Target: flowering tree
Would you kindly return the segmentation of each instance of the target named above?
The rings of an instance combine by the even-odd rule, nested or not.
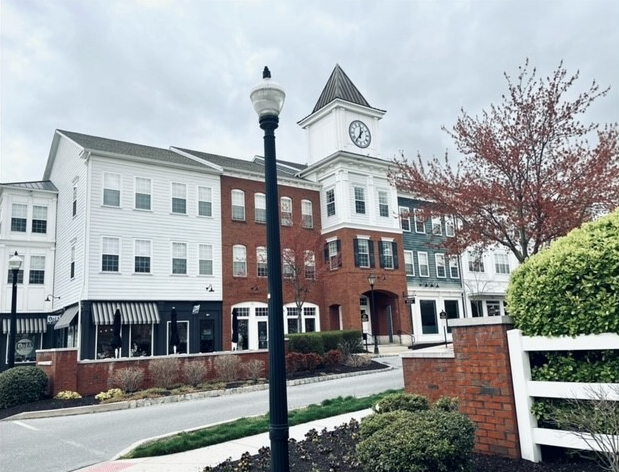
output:
[[[282,271],[284,283],[290,285],[294,294],[297,311],[299,329],[301,329],[303,306],[309,294],[318,280],[320,274],[324,269],[324,265],[319,260],[322,248],[322,237],[318,232],[305,228],[300,225],[282,228],[281,240],[282,254]]]
[[[571,89],[580,75],[568,76],[562,62],[551,77],[538,78],[534,67],[531,71],[527,60],[515,81],[506,73],[508,93],[503,95],[501,103],[474,117],[463,111],[452,130],[443,129],[454,139],[457,149],[464,157],[453,167],[446,153],[444,161],[434,158],[425,165],[420,154],[414,162],[407,161],[403,154],[394,160],[396,166],[389,176],[398,189],[428,201],[427,211],[435,214],[454,215],[461,223],[456,230],[456,237],[447,241],[449,252],[458,253],[471,246],[483,248],[497,243],[508,248],[522,262],[553,240],[594,217],[597,212],[607,212],[619,206],[619,135],[617,124],[583,124],[578,119],[597,98],[605,96],[609,89],[601,90],[594,80],[588,90],[576,95]],[[588,139],[594,137],[596,142],[591,146]]]

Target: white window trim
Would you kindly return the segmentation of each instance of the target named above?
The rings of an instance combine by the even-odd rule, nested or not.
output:
[[[453,256],[449,257],[449,265],[448,263],[449,269],[449,277],[453,279],[460,279],[460,269],[457,256]],[[452,274],[452,270],[451,272],[452,266],[456,268],[458,274],[455,278]]]
[[[435,263],[436,277],[439,278],[443,278],[441,279],[447,278],[447,264],[446,257],[444,254],[440,253],[435,253]],[[439,259],[441,259],[442,257],[442,265],[444,273],[444,275],[439,275],[439,266],[441,266],[441,264],[439,264]]]
[[[404,263],[405,275],[408,276],[415,276],[415,270],[414,255],[414,251],[410,250],[404,250]],[[406,270],[407,263],[406,258],[407,260],[407,254],[410,254],[411,263],[410,264],[412,268],[412,273],[407,273]]]
[[[403,206],[399,206],[399,213],[400,225],[401,229],[405,232],[412,232],[411,220],[410,215],[410,209],[407,207]],[[402,220],[407,220],[408,222],[408,230],[404,229],[402,225]],[[404,217],[403,218],[403,213],[405,213],[409,216]]]
[[[99,269],[99,273],[106,274],[121,274],[122,272],[121,267],[122,269],[122,240],[120,237],[103,235],[100,240],[100,246]],[[118,241],[118,258],[118,271],[104,271],[102,264],[102,255],[107,254],[115,255],[111,253],[104,253],[104,239],[114,239]]]
[[[246,221],[247,216],[246,212],[245,191],[238,189],[231,189],[231,217],[232,221]],[[235,206],[243,209],[243,218],[235,218],[234,211]],[[242,196],[242,205],[238,204],[235,204],[235,195]]]
[[[419,210],[414,208],[413,213],[414,215],[415,233],[420,234],[425,234],[427,233],[426,226],[426,220],[419,217],[418,216]],[[423,224],[423,231],[418,231],[417,226],[418,222]]]
[[[214,275],[214,257],[215,259],[214,250],[214,246],[213,244],[203,243],[199,243],[198,246],[198,276],[203,277],[213,277]],[[211,248],[211,267],[212,273],[210,274],[201,274],[200,271],[200,263],[202,260],[207,261],[210,259],[201,259],[200,255],[200,251],[202,246],[209,247]]]
[[[152,179],[147,177],[135,176],[134,179],[134,194],[133,209],[139,211],[152,211],[153,202],[152,189]],[[145,194],[142,192],[138,192],[138,184],[137,186],[138,179],[147,180],[149,181],[149,191],[148,195],[150,196],[150,208],[146,209],[142,208],[137,208],[136,201],[138,193]]]
[[[197,204],[196,211],[196,215],[201,218],[213,218],[213,191],[212,187],[208,186],[200,185],[202,186],[197,186],[196,192]],[[207,202],[211,204],[211,215],[200,215],[200,202]],[[210,191],[210,200],[200,200],[200,189],[206,189]]]
[[[428,253],[424,251],[418,251],[418,261],[419,277],[425,277],[429,278],[430,276],[430,270]],[[421,254],[425,255],[425,259],[427,263],[426,265],[427,267],[427,273],[428,274],[424,275],[422,269],[421,271],[422,263],[421,265],[422,259]]]
[[[181,182],[170,182],[170,213],[176,215],[188,215],[188,184]],[[175,198],[180,199],[182,198],[178,197],[174,197],[174,186],[182,186],[184,189],[184,196],[183,198],[185,202],[185,212],[180,212],[174,211],[174,207],[173,202]]]
[[[114,172],[103,172],[102,179],[102,187],[101,202],[102,206],[109,208],[122,208],[122,174]],[[119,205],[110,205],[105,203],[105,189],[113,190],[117,190],[119,193]],[[119,184],[118,188],[106,187],[105,184],[105,175],[114,175],[119,177]]]
[[[189,246],[187,242],[179,241],[172,241],[170,244],[170,275],[177,277],[185,277],[189,275]],[[181,244],[185,246],[185,273],[174,273],[174,264],[173,260],[175,259],[174,254],[174,244]]]
[[[133,274],[140,275],[148,275],[152,274],[152,265],[153,261],[152,254],[152,240],[148,239],[140,238],[135,238],[133,241],[133,254],[134,258],[133,263]],[[135,272],[135,257],[147,257],[145,256],[137,254],[137,245],[138,241],[147,242],[149,243],[149,252],[148,256],[150,260],[150,268],[149,272]]]

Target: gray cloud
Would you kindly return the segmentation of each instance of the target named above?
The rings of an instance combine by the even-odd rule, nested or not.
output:
[[[619,3],[613,0],[483,1],[252,1],[145,0],[99,1],[73,0],[2,0],[1,24],[1,92],[0,180],[4,182],[41,179],[54,129],[59,128],[162,147],[177,145],[246,159],[262,152],[262,137],[248,97],[251,87],[260,80],[262,67],[269,65],[275,79],[287,89],[287,99],[277,135],[279,158],[306,161],[305,135],[295,122],[310,113],[336,62],[341,65],[372,106],[387,110],[382,125],[382,155],[388,159],[402,149],[409,155],[442,155],[453,144],[440,127],[454,125],[461,107],[474,114],[499,101],[505,89],[504,71],[514,75],[527,56],[543,75],[550,74],[562,59],[569,72],[581,71],[577,89],[585,89],[593,79],[612,90],[592,107],[586,119],[603,123],[619,121]]]

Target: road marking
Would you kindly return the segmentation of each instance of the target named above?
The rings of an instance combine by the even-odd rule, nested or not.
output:
[[[35,431],[39,431],[39,429],[37,428],[27,424],[20,421],[14,421],[14,423],[28,429]]]

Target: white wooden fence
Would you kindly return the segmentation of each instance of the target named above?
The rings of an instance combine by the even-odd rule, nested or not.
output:
[[[523,337],[521,330],[511,330],[507,333],[521,451],[521,458],[539,463],[541,459],[540,444],[586,450],[593,450],[596,446],[582,437],[568,431],[539,428],[536,419],[530,412],[534,397],[557,398],[590,399],[593,392],[602,393],[606,399],[619,401],[619,384],[599,383],[587,383],[532,381],[529,352],[536,351],[610,350],[619,348],[619,335],[610,333],[575,337],[558,337],[554,338],[542,337]],[[615,436],[611,439],[619,442],[619,437]]]

